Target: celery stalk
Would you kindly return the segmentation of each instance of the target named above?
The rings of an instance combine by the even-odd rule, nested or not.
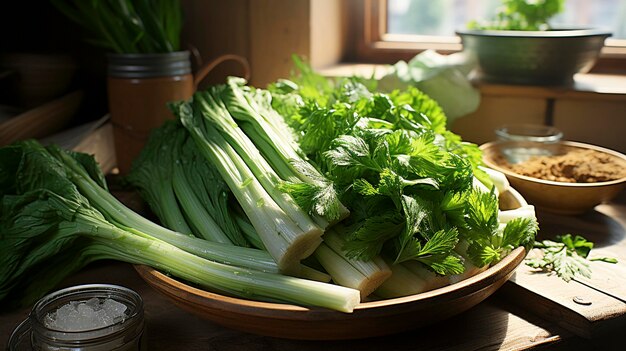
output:
[[[118,200],[109,192],[97,184],[77,162],[65,152],[57,148],[49,148],[50,153],[65,165],[67,174],[80,191],[109,221],[125,228],[143,233],[150,233],[150,235],[198,256],[208,259],[231,264],[237,266],[246,267],[263,271],[274,272],[278,271],[278,267],[272,258],[263,251],[254,249],[241,247],[225,244],[216,243],[182,234],[163,227],[134,212]]]
[[[320,263],[330,274],[333,280],[338,284],[356,289],[361,292],[361,297],[364,298],[376,290],[392,273],[387,264],[379,257],[369,260],[355,259],[347,257],[343,249],[345,242],[334,230],[328,230],[324,236],[324,250],[329,249],[335,254],[327,253],[318,254],[319,248],[316,251],[316,257]]]
[[[305,232],[284,211],[267,192],[242,158],[215,128],[210,123],[206,123],[199,110],[192,110],[191,106],[184,102],[175,107],[175,112],[183,124],[189,131],[204,156],[216,166],[223,179],[228,185],[263,242],[266,249],[275,260],[282,271],[291,272],[299,270],[299,261],[311,254],[321,241],[320,232],[316,230]]]
[[[242,159],[265,189],[272,198],[301,229],[306,232],[313,232],[318,233],[321,237],[322,231],[313,221],[310,216],[303,211],[289,196],[278,189],[280,179],[273,168],[269,164],[249,138],[239,127],[232,118],[221,100],[207,93],[200,92],[195,95],[194,100],[195,106],[199,106],[203,117],[215,128],[220,131],[224,138]]]
[[[360,300],[358,291],[338,286],[270,273],[261,272],[206,260],[146,234],[142,235],[124,230],[110,223],[82,197],[65,198],[43,187],[21,195],[2,198],[3,217],[2,223],[7,232],[2,238],[3,248],[10,239],[22,244],[17,246],[18,254],[28,259],[37,248],[42,252],[64,248],[56,254],[79,257],[85,253],[72,251],[67,243],[81,238],[90,240],[96,245],[90,248],[97,252],[97,258],[114,259],[136,264],[146,264],[178,277],[215,291],[249,299],[294,303],[307,306],[319,306],[350,313]],[[3,270],[0,276],[0,300],[14,286],[21,282],[36,265],[26,267],[22,265],[16,270]],[[2,260],[16,257],[15,251],[11,256],[4,255]],[[18,221],[8,221],[9,215]],[[50,253],[49,259],[58,256]],[[25,236],[21,234],[25,231],[30,233]],[[27,229],[23,224],[31,224]],[[59,282],[56,278],[50,283]],[[56,267],[62,271],[64,267]]]

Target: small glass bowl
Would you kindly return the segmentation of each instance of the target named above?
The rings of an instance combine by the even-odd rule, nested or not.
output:
[[[535,156],[551,156],[554,148],[545,146],[555,144],[561,141],[563,134],[560,130],[552,126],[527,124],[510,124],[499,127],[495,131],[498,141],[505,143],[509,142],[511,146],[502,149],[502,153],[509,163],[518,163],[523,162]]]
[[[562,140],[563,134],[560,130],[552,126],[527,124],[506,124],[494,130],[498,140],[530,141],[544,143],[556,143]]]
[[[7,350],[46,350],[101,351],[117,350],[122,351],[137,351],[145,349],[144,317],[143,302],[140,296],[134,291],[121,286],[104,284],[90,284],[70,287],[52,293],[39,300],[34,306],[27,319],[22,322],[13,332],[9,340]],[[84,301],[95,297],[101,299],[109,298],[126,305],[128,309],[127,315],[124,320],[105,327],[80,331],[62,331],[48,328],[43,321],[47,314],[72,301]]]

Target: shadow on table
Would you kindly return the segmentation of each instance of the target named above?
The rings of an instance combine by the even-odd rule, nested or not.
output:
[[[440,350],[498,350],[506,335],[508,326],[508,314],[489,303],[483,303],[461,314],[444,321],[432,325],[409,331],[381,337],[354,340],[332,341],[305,341],[271,338],[236,332],[227,332],[213,338],[206,345],[209,350],[224,351],[277,351],[298,350],[302,351],[317,350],[329,351],[350,350],[366,351],[371,350],[419,350],[423,351]]]
[[[626,212],[626,206],[622,205],[601,205],[595,209],[578,216],[567,216],[541,212],[537,212],[540,230],[537,240],[552,239],[557,235],[569,234],[576,235],[580,235],[593,242],[595,248],[611,246],[626,239],[626,227],[615,216],[604,213],[608,209],[614,212],[621,210]],[[608,206],[604,209],[602,206]]]

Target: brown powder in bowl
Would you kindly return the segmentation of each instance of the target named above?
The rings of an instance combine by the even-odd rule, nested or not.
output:
[[[552,156],[538,156],[517,164],[509,164],[504,162],[505,167],[518,174],[541,179],[553,181],[575,183],[584,183],[601,182],[615,180],[626,177],[626,162],[614,156],[594,150],[579,150],[575,149],[567,152],[565,154]]]

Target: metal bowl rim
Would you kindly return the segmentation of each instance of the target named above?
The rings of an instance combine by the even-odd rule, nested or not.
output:
[[[454,32],[460,36],[488,37],[507,38],[568,38],[591,37],[609,37],[613,34],[610,30],[603,28],[591,28],[583,27],[577,28],[573,27],[563,28],[555,27],[553,30],[539,31],[507,30],[489,30],[459,29]]]

